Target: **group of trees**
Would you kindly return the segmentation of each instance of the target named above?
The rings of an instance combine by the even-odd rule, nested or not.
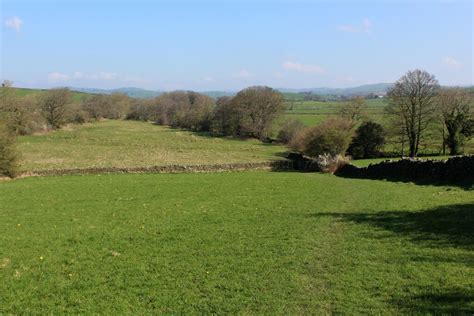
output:
[[[184,128],[196,131],[210,132],[217,135],[243,137],[253,137],[263,140],[271,136],[273,120],[284,111],[284,100],[282,95],[272,88],[256,86],[247,88],[239,92],[233,97],[222,97],[216,100],[200,93],[189,91],[180,91],[165,93],[152,100],[145,100],[134,105],[128,115],[127,119],[144,120],[150,120],[162,125],[167,125],[177,128]]]
[[[79,100],[74,100],[72,92],[66,88],[59,88],[47,90],[39,93],[35,93],[24,96],[19,96],[16,90],[11,87],[11,82],[5,81],[0,89],[0,119],[3,123],[8,125],[9,129],[16,135],[25,135],[40,131],[45,131],[59,128],[65,124],[74,123],[84,123],[88,121],[106,118],[111,119],[124,119],[129,112],[132,101],[127,95],[117,93],[110,95],[95,95],[85,96]]]
[[[405,141],[408,145],[410,157],[415,157],[419,154],[421,145],[427,138],[433,138],[433,131],[440,127],[444,154],[445,147],[449,147],[449,155],[462,154],[464,142],[474,133],[473,98],[465,89],[453,88],[441,88],[434,76],[424,71],[416,70],[409,72],[397,81],[387,94],[386,114],[392,123],[383,126],[368,119],[365,97],[356,97],[342,104],[339,111],[339,116],[328,120],[314,127],[305,128],[301,122],[291,121],[284,123],[278,135],[279,140],[294,149],[310,156],[329,155],[343,155],[348,154],[355,158],[373,158],[381,155],[387,134],[400,137],[403,156]]]
[[[406,138],[408,144],[410,157],[416,157],[419,152],[421,142],[426,138],[429,130],[437,121],[441,123],[443,150],[445,146],[449,147],[451,155],[461,154],[464,141],[473,134],[474,118],[472,114],[472,97],[464,90],[457,88],[441,88],[434,76],[420,69],[408,72],[394,84],[387,94],[388,105],[386,109],[394,121],[394,125],[400,128],[394,130],[400,134],[402,141],[402,149]]]
[[[74,123],[84,123],[88,121],[104,118],[117,119],[124,118],[129,111],[131,100],[126,96],[121,94],[105,95],[94,95],[78,100],[74,100],[72,91],[65,88],[51,89],[46,91],[25,96],[19,96],[18,91],[12,88],[12,82],[4,81],[0,89],[0,176],[14,176],[17,171],[17,156],[15,148],[15,140],[17,135],[26,135],[41,131],[46,131],[59,128],[65,124]]]
[[[24,97],[18,97],[10,82],[4,81],[0,91],[0,174],[11,175],[15,172],[14,140],[16,135],[30,134],[39,130],[56,129],[67,123],[83,123],[91,120],[108,119],[128,119],[150,121],[163,125],[219,135],[241,137],[252,137],[264,140],[272,137],[275,119],[284,111],[284,99],[282,94],[269,87],[249,87],[239,92],[233,97],[222,97],[216,100],[206,95],[190,91],[178,91],[165,93],[156,98],[148,100],[132,99],[122,94],[87,96],[81,100],[73,100],[73,93],[66,88],[54,89]],[[379,156],[387,134],[399,136],[403,150],[407,142],[410,157],[417,157],[422,143],[436,124],[441,127],[443,154],[447,146],[451,155],[462,154],[464,143],[474,132],[473,98],[464,89],[450,88],[441,88],[434,76],[422,70],[408,71],[387,93],[386,111],[392,122],[384,127],[368,119],[365,98],[355,97],[343,103],[338,116],[317,126],[305,127],[301,121],[291,120],[283,123],[278,133],[278,140],[293,149],[311,156],[349,154],[355,158],[369,158]]]

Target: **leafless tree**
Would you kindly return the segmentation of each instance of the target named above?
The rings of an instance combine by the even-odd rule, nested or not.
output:
[[[386,109],[389,114],[399,117],[405,134],[409,143],[410,157],[416,157],[418,153],[421,140],[422,140],[429,125],[433,120],[435,116],[434,114],[436,97],[440,85],[434,76],[425,71],[418,70],[408,72],[396,82],[394,86],[388,91],[387,98],[389,103]]]

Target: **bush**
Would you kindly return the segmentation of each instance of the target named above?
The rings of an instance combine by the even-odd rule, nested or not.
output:
[[[317,156],[316,161],[321,171],[321,172],[328,173],[334,173],[340,169],[344,166],[350,163],[349,159],[342,155],[335,155],[335,156],[327,154]]]
[[[18,173],[17,155],[15,145],[15,137],[14,133],[10,130],[5,122],[0,122],[0,176],[15,177]]]
[[[288,144],[292,143],[292,141],[298,137],[300,133],[304,130],[304,125],[300,120],[296,120],[292,119],[293,120],[287,120],[282,126],[279,132],[277,137],[279,142],[283,143],[284,144]]]
[[[353,139],[349,147],[348,151],[351,156],[356,159],[360,159],[375,158],[380,155],[380,151],[385,142],[385,139],[383,127],[381,125],[374,122],[368,121],[359,126],[356,132],[356,135]]]
[[[319,125],[305,131],[294,144],[294,149],[298,150],[311,157],[317,157],[321,155],[332,155],[330,156],[344,155],[349,147],[353,133],[353,125],[351,121],[339,118],[335,118],[326,121]]]

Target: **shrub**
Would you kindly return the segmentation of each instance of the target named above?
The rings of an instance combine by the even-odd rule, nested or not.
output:
[[[316,161],[321,171],[321,172],[328,173],[334,173],[340,169],[344,166],[350,163],[350,160],[346,157],[342,155],[335,155],[335,156],[327,154],[317,156]]]
[[[300,133],[304,130],[304,125],[300,120],[296,120],[292,119],[293,120],[288,120],[284,122],[279,132],[277,137],[279,142],[283,143],[284,144],[289,144],[298,137]]]
[[[15,137],[14,133],[10,130],[5,122],[0,122],[0,176],[14,177],[18,174],[17,155],[15,145]]]
[[[356,131],[356,135],[353,139],[349,147],[348,151],[350,155],[354,158],[358,159],[365,158],[363,159],[379,157],[380,151],[385,142],[385,139],[383,127],[381,125],[374,122],[369,121],[362,123]]]
[[[348,148],[353,134],[353,125],[351,121],[339,118],[337,118],[328,120],[317,126],[306,130],[295,143],[295,149],[301,151],[306,155],[312,157],[316,157],[328,154],[332,156],[340,155],[344,155]]]

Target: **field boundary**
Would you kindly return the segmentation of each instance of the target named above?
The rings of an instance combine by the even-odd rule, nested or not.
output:
[[[293,162],[286,160],[279,160],[275,161],[271,161],[254,163],[237,163],[223,164],[201,165],[169,165],[157,166],[135,167],[96,167],[84,168],[62,169],[31,170],[22,172],[19,177],[44,176],[76,175],[95,174],[122,174],[145,173],[208,173],[232,171],[259,170],[293,170]]]

